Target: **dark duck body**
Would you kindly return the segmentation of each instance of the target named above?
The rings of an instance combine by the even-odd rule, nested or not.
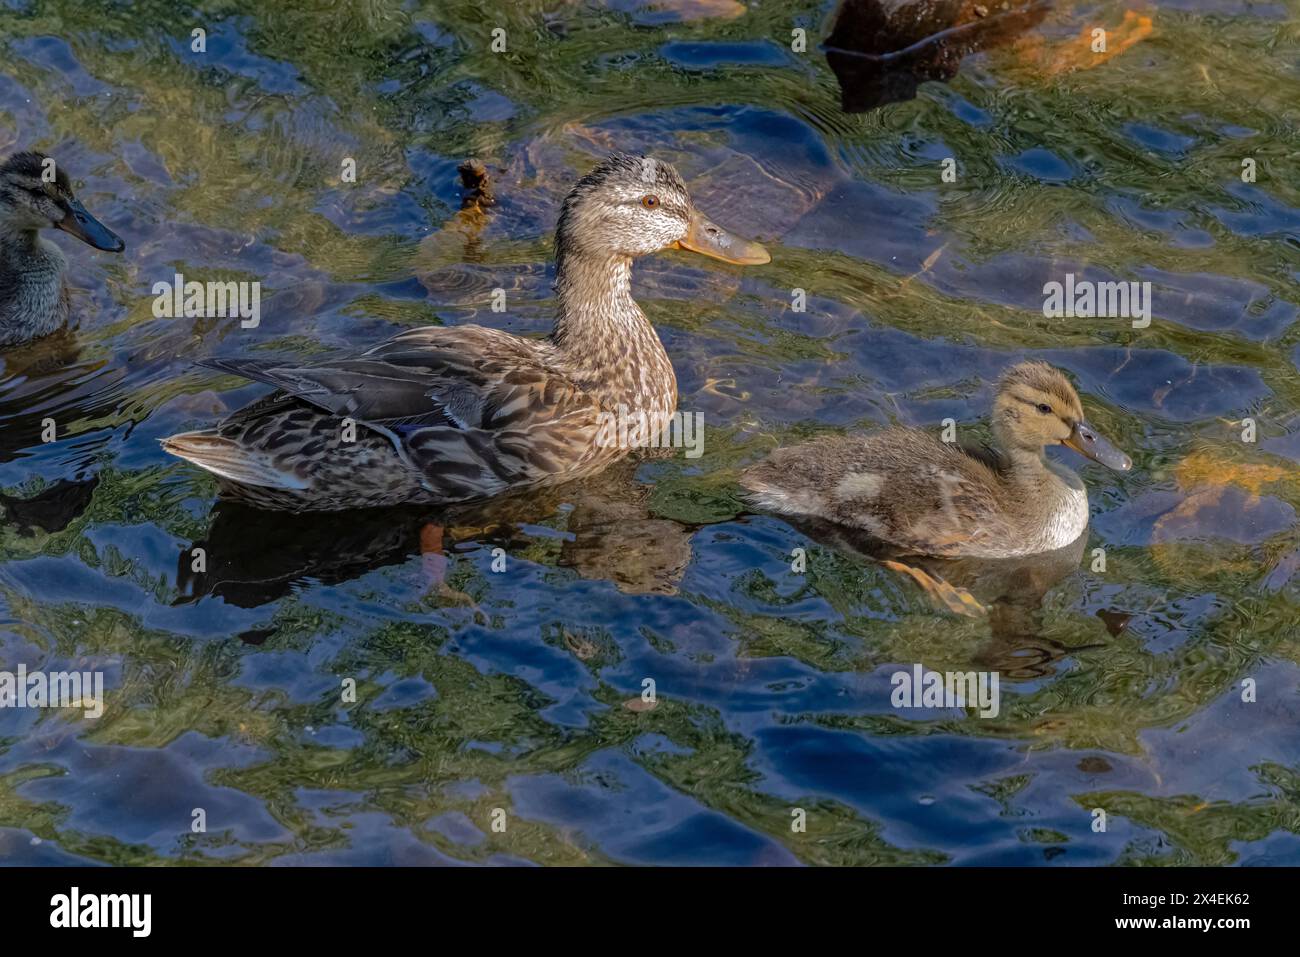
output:
[[[223,495],[277,510],[331,510],[410,503],[444,504],[484,498],[512,490],[548,485],[596,473],[629,451],[601,439],[603,422],[622,407],[663,425],[676,408],[677,390],[672,366],[655,331],[631,296],[631,260],[667,248],[688,249],[730,262],[756,265],[770,260],[763,248],[727,234],[696,211],[679,175],[669,164],[616,153],[579,181],[565,201],[557,229],[557,317],[551,336],[534,340],[479,326],[412,329],[359,354],[303,367],[246,359],[212,359],[202,364],[275,386],[276,392],[232,414],[216,428],[164,438],[163,448],[220,476]]]
[[[43,228],[58,228],[101,250],[120,252],[126,247],[122,240],[87,212],[75,196],[66,173],[44,154],[23,151],[10,157],[0,165],[0,347],[17,345],[55,332],[66,324],[69,314],[69,292],[66,279],[67,261],[59,247],[38,235]]]

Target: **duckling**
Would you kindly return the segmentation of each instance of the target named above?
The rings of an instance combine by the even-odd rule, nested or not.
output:
[[[771,261],[764,247],[729,234],[695,209],[681,176],[668,162],[615,153],[582,178],[565,199],[556,231],[558,315],[548,338],[524,338],[479,325],[409,329],[361,353],[307,366],[253,359],[211,359],[200,364],[274,386],[277,391],[234,413],[213,429],[178,434],[162,440],[164,449],[219,476],[222,495],[266,508],[290,510],[330,510],[409,503],[445,504],[491,497],[506,491],[551,484],[598,472],[628,451],[608,439],[607,422],[621,407],[661,427],[676,408],[677,390],[673,368],[653,327],[630,295],[631,261],[669,247],[688,250],[730,263],[754,265]]]
[[[69,293],[66,281],[67,262],[59,247],[37,235],[40,229],[51,227],[62,230],[101,251],[120,252],[126,248],[124,241],[92,216],[74,196],[67,174],[43,153],[21,151],[0,164],[0,347],[10,346],[53,333],[65,325],[69,311]]]
[[[1000,379],[993,409],[992,430],[997,447],[976,451],[943,442],[923,430],[895,427],[867,437],[827,437],[778,451],[743,475],[742,484],[752,502],[771,511],[815,518],[855,528],[909,553],[941,557],[1007,558],[1055,550],[1074,542],[1087,526],[1089,515],[1086,491],[1080,479],[1068,467],[1045,460],[1044,447],[1060,443],[1114,470],[1128,471],[1133,463],[1087,424],[1079,397],[1062,372],[1038,360],[1013,365]]]

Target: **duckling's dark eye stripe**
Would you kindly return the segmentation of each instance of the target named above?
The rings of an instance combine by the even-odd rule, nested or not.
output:
[[[1042,412],[1039,405],[1047,405],[1047,403],[1041,403],[1037,400],[1018,395],[1013,394],[1013,398],[1022,403],[1031,407],[1037,412]],[[1053,407],[1049,407],[1049,413],[1041,413],[1045,414],[1053,413],[1064,422],[1069,425],[1073,424],[1073,419],[1069,416],[1057,410]]]

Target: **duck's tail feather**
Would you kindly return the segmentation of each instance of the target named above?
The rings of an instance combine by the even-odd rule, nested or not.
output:
[[[263,453],[250,450],[210,429],[177,434],[160,440],[164,450],[203,468],[221,477],[240,484],[263,487],[302,490],[308,486],[305,480],[276,466],[270,457]]]
[[[206,357],[195,361],[195,365],[231,374],[278,387],[282,387],[282,381],[272,371],[278,364],[269,360],[226,357]]]
[[[744,500],[761,509],[778,513],[818,516],[824,515],[826,503],[816,490],[798,477],[779,452],[743,472],[740,479]]]

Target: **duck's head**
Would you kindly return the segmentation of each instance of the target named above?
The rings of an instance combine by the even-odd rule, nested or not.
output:
[[[1029,361],[1012,366],[1002,377],[994,404],[993,430],[1005,449],[1040,453],[1044,446],[1062,444],[1112,469],[1126,471],[1131,469],[1132,461],[1087,424],[1081,402],[1073,386],[1061,371],[1043,362]]]
[[[758,265],[771,261],[762,245],[739,238],[713,223],[695,208],[680,175],[670,164],[651,158],[618,153],[611,155],[577,183],[564,202],[557,231],[557,246],[561,256],[575,254],[585,257],[630,259],[670,248],[685,249],[733,264]]]
[[[60,229],[98,249],[120,253],[125,247],[123,240],[92,216],[75,197],[66,173],[49,157],[37,152],[21,152],[10,157],[0,165],[0,230],[16,233],[31,232],[45,228]]]

